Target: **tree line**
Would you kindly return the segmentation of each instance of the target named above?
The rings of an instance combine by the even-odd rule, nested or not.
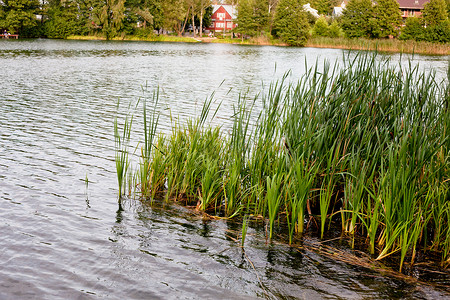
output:
[[[237,27],[234,31],[242,37],[256,37],[277,38],[290,45],[303,46],[310,36],[385,38],[389,37],[446,43],[450,42],[450,23],[449,18],[450,0],[430,0],[425,6],[420,17],[409,17],[404,25],[397,0],[349,0],[341,17],[330,17],[333,7],[340,5],[341,0],[231,0],[223,3],[237,6]],[[65,38],[70,35],[102,35],[109,39],[122,35],[148,36],[155,31],[162,33],[171,32],[181,36],[188,28],[199,28],[198,34],[202,35],[202,29],[210,25],[212,12],[212,0],[43,0],[0,0],[0,29],[5,29],[12,33],[19,33],[23,36],[40,36],[52,38]],[[322,16],[317,19],[302,7],[308,2]]]
[[[308,38],[312,36],[342,37],[353,38],[394,38],[446,43],[450,42],[449,0],[430,0],[424,7],[421,17],[408,17],[404,25],[397,0],[349,0],[341,16],[332,18],[331,13],[334,7],[340,5],[343,0],[239,0],[238,7],[237,27],[236,31],[246,36],[254,37],[260,35],[279,38],[287,44],[300,46],[305,45]],[[304,10],[303,5],[309,2],[313,8],[317,9],[321,17],[316,18]]]
[[[156,30],[162,33],[170,31],[182,35],[193,24],[197,27],[203,28],[210,25],[212,11],[211,0],[47,0],[43,2],[36,0],[0,0],[0,29],[7,30],[11,33],[20,33],[21,36],[30,37],[42,36],[52,38],[65,38],[71,35],[102,35],[108,39],[122,35],[148,36]]]

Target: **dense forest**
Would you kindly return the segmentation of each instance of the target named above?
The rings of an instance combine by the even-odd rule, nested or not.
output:
[[[360,37],[373,38],[394,38],[446,43],[450,42],[450,23],[449,18],[450,0],[430,0],[425,6],[420,17],[410,17],[403,23],[398,2],[394,0],[349,0],[341,16],[332,18],[333,7],[341,5],[342,0],[239,0],[237,1],[223,1],[224,4],[236,5],[237,15],[235,33],[244,38],[264,37],[270,39],[279,39],[286,44],[300,46],[304,45],[309,37],[319,36],[356,38]],[[180,36],[189,31],[195,35],[204,33],[203,29],[210,25],[212,12],[212,0],[43,0],[0,0],[0,29],[26,37],[66,38],[71,35],[89,35],[102,36],[108,39],[127,36],[147,37],[156,34],[172,34]],[[303,9],[307,2],[321,15],[318,19]]]

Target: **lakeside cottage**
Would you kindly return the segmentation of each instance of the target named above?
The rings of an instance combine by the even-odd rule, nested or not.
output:
[[[398,0],[398,1],[402,15],[402,17],[404,21],[409,17],[417,17],[421,15],[425,4],[426,2],[427,4],[428,0]]]
[[[303,10],[309,13],[315,17],[315,18],[319,18],[321,16],[318,14],[318,10],[311,7],[310,3],[306,3],[308,4],[303,5]]]
[[[230,5],[213,5],[213,12],[211,18],[212,22],[210,27],[205,29],[215,32],[224,32],[234,29],[237,25],[235,21],[237,16],[236,6]]]
[[[332,15],[334,17],[338,17],[342,16],[344,10],[346,6],[348,1],[347,0],[343,0],[340,5],[333,8]]]
[[[421,15],[423,10],[424,6],[429,0],[396,0],[399,4],[399,6],[403,20],[404,22],[409,17],[417,17]],[[334,17],[338,17],[342,16],[343,12],[345,9],[348,2],[347,0],[343,0],[340,5],[333,8],[332,16]]]

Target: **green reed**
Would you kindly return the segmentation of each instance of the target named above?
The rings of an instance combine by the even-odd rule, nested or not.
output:
[[[283,175],[276,174],[271,178],[267,176],[267,192],[266,196],[268,207],[269,223],[269,227],[270,231],[269,238],[272,239],[273,228],[274,222],[278,214],[279,209],[282,201],[282,194],[281,187],[283,180]]]
[[[305,218],[313,218],[320,222],[310,222],[309,232],[317,230],[322,238],[334,221],[340,221],[343,233],[351,238],[353,248],[356,235],[367,239],[367,250],[379,260],[391,255],[397,257],[400,271],[406,261],[413,263],[419,251],[434,251],[441,254],[443,266],[450,265],[450,191],[449,86],[448,79],[438,83],[433,73],[422,72],[411,64],[405,67],[389,65],[389,61],[375,54],[366,53],[345,57],[342,65],[326,63],[320,71],[317,66],[308,69],[296,83],[287,83],[287,76],[253,98],[239,97],[230,120],[231,132],[224,132],[220,127],[211,128],[206,120],[213,118],[216,112],[211,109],[211,99],[206,100],[199,118],[189,120],[184,124],[172,123],[172,134],[155,138],[157,119],[155,109],[146,130],[145,146],[142,151],[142,176],[137,176],[136,186],[146,186],[142,193],[143,199],[164,192],[167,199],[183,200],[210,214],[229,217],[250,215],[268,218],[272,238],[275,220],[288,226],[279,228],[289,236],[289,244],[293,241],[294,233],[303,234]],[[147,113],[144,106],[144,120]]]
[[[126,183],[127,175],[128,168],[130,167],[129,152],[128,150],[130,142],[131,134],[131,130],[133,119],[134,118],[127,115],[124,121],[122,130],[120,130],[118,120],[116,116],[114,123],[115,150],[115,160],[116,168],[119,190],[119,199],[125,192]],[[119,102],[116,107],[119,108]]]
[[[143,105],[143,126],[144,124],[143,132],[144,138],[143,145],[141,148],[141,157],[139,172],[141,195],[144,197],[149,197],[152,193],[153,177],[154,173],[152,171],[152,157],[154,146],[154,140],[156,137],[156,132],[159,119],[160,115],[156,111],[158,103],[159,95],[159,89],[153,95],[153,103],[154,101],[153,111],[149,114],[147,110],[147,102],[144,98]]]
[[[307,200],[311,192],[317,173],[317,164],[310,162],[308,158],[302,158],[295,161],[288,175],[290,183],[287,188],[288,190],[288,199],[289,203],[286,205],[287,213],[287,219],[289,234],[289,242],[291,245],[293,239],[294,231],[299,234],[303,234],[304,228],[304,224],[305,208]]]
[[[243,218],[242,228],[241,233],[241,247],[244,247],[245,240],[247,233],[248,228],[248,224],[249,216],[247,215],[246,214]]]

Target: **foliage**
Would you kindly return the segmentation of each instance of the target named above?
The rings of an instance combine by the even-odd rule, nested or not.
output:
[[[312,0],[311,2],[310,0],[311,7],[318,10],[318,14],[321,15],[330,15],[333,9],[333,7],[339,5],[340,3],[338,4],[339,1],[337,0]]]
[[[276,10],[273,26],[272,33],[290,46],[304,46],[306,43],[309,30],[309,26],[306,12],[304,12],[301,2],[298,0],[280,0]]]
[[[125,0],[102,0],[97,4],[99,4],[94,10],[95,17],[94,21],[97,25],[101,27],[102,31],[106,38],[108,40],[116,36],[120,31],[122,29],[125,9]]]
[[[325,17],[321,17],[317,19],[312,29],[312,35],[315,36],[328,36],[330,35],[329,30],[330,32],[329,27]]]
[[[137,38],[146,39],[151,38],[156,33],[176,34],[181,37],[188,28],[200,28],[200,35],[203,28],[210,25],[212,12],[211,0],[51,0],[41,3],[37,0],[0,0],[0,28],[6,29],[11,33],[18,33],[22,36],[45,36],[51,38],[66,38],[73,35],[93,35],[110,39],[119,37],[123,39],[127,35],[133,35]],[[403,29],[401,39],[447,43],[450,35],[448,21],[449,0],[432,0],[425,5],[421,24],[415,19],[407,22],[406,26],[402,28],[398,3],[394,0],[381,0],[374,2],[370,0],[350,0],[341,18],[328,25],[324,18],[317,20],[313,16],[302,11],[303,0],[239,0],[237,4],[237,27],[234,31],[244,36],[256,39],[271,37],[290,45],[304,46],[312,26],[311,34],[315,37],[340,37],[344,34],[348,37],[381,38],[398,36],[399,29]],[[333,6],[338,5],[339,0],[313,0],[310,5],[322,14],[329,14]],[[37,20],[38,15],[42,16],[41,21]]]
[[[422,12],[422,16],[424,21],[424,25],[428,27],[429,26],[433,26],[438,25],[448,19],[447,9],[446,4],[444,0],[431,0],[425,4]]]
[[[374,17],[374,9],[371,0],[350,0],[347,5],[345,9],[341,18],[341,26],[346,36],[350,38],[361,37],[377,37],[376,27],[376,23]]]
[[[424,29],[422,25],[422,19],[417,17],[408,17],[406,21],[405,27],[403,28],[400,36],[399,39],[404,40],[418,40],[416,41],[424,40]]]
[[[269,22],[269,13],[268,9],[269,5],[267,0],[240,0],[237,6],[238,13],[236,22],[238,26],[235,31],[244,35],[253,36],[261,35],[263,31],[267,30]]]
[[[78,14],[77,6],[75,1],[51,1],[48,6],[47,15],[48,20],[44,24],[44,33],[46,37],[53,38],[66,38],[70,35],[77,34],[81,25],[77,18],[77,12]]]
[[[107,39],[112,39],[119,35],[131,34],[146,37],[152,34],[154,29],[160,32],[175,32],[182,36],[186,28],[188,16],[192,16],[197,26],[208,26],[211,21],[212,6],[210,0],[171,0],[167,1],[159,0],[51,0],[41,3],[36,0],[6,0],[0,2],[0,29],[6,29],[11,33],[18,33],[22,36],[29,34],[37,36],[42,34],[37,31],[43,26],[43,35],[52,38],[65,38],[70,35],[102,35]],[[41,22],[36,17],[37,15],[42,15]]]
[[[450,22],[448,16],[447,6],[444,0],[432,0],[425,4],[424,7],[422,17],[423,15],[423,25],[426,27],[424,31],[424,40],[432,42],[449,43],[450,41]]]
[[[392,36],[396,37],[398,34],[399,28],[401,24],[402,20],[400,11],[399,4],[396,0],[378,0],[375,9],[375,14],[377,22],[378,27],[380,31],[379,36],[381,38]]]
[[[253,0],[253,17],[257,26],[256,30],[260,33],[263,31],[267,30],[267,29],[269,22],[269,13],[268,9],[269,5],[268,0]]]
[[[236,32],[237,32],[243,35],[255,36],[256,32],[256,25],[254,19],[253,20],[252,0],[242,0],[238,2],[237,11],[238,13],[236,22],[238,26],[237,25]]]
[[[336,38],[343,36],[343,34],[342,30],[339,25],[337,21],[338,20],[334,20],[328,28],[328,31],[329,37]]]
[[[450,42],[450,21],[447,14],[446,3],[442,0],[433,0],[425,4],[422,16],[421,18],[408,18],[399,39],[408,40],[425,41],[444,44]]]
[[[433,42],[446,43],[450,43],[450,20],[446,18],[446,20],[440,22],[434,25],[428,26],[425,30],[424,38],[426,41]]]
[[[28,28],[37,27],[37,21],[35,16],[38,12],[39,6],[39,0],[4,0],[0,2],[0,6],[2,6],[2,14],[0,11],[0,16],[4,15],[0,22],[0,28],[7,28],[10,33],[17,33],[21,34],[24,29]]]
[[[162,5],[163,19],[163,27],[168,30],[172,30],[176,32],[180,36],[184,32],[188,17],[189,11],[190,10],[189,5],[186,1],[180,0],[172,0],[168,1],[164,1]]]

